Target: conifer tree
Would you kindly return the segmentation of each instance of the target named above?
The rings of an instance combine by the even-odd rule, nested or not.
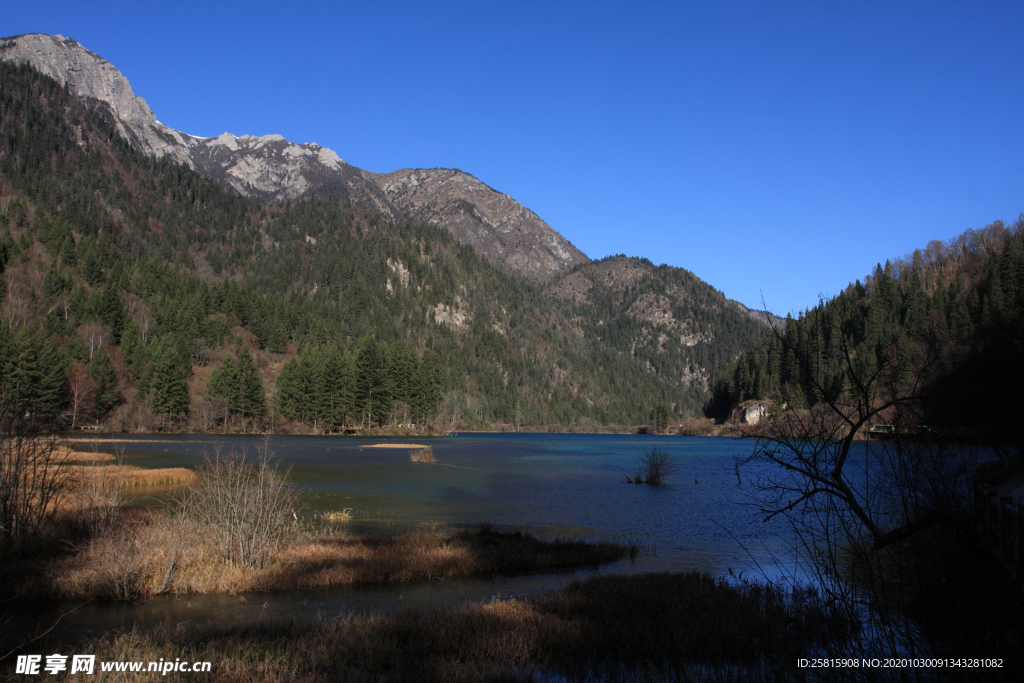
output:
[[[347,356],[335,343],[320,349],[315,380],[317,385],[316,394],[319,400],[317,415],[325,429],[332,430],[345,422],[351,408],[353,389],[352,375]]]
[[[189,409],[188,394],[188,380],[191,374],[191,367],[187,351],[182,344],[169,339],[163,342],[153,362],[151,378],[151,404],[154,410],[173,418],[181,414],[187,414]]]
[[[145,360],[145,352],[141,332],[136,322],[129,316],[123,330],[119,346],[121,350],[123,360],[133,378],[141,376],[144,370]]]
[[[413,400],[417,370],[417,359],[414,352],[403,342],[396,340],[391,345],[388,357],[388,389],[394,403],[402,403],[411,407]]]
[[[64,240],[60,249],[60,258],[63,265],[67,267],[74,267],[77,263],[77,254],[76,254],[74,238],[69,234]]]
[[[303,422],[307,421],[308,409],[308,391],[306,377],[308,366],[305,360],[300,366],[298,353],[290,359],[283,367],[277,378],[277,392],[276,397],[277,412],[289,420]]]
[[[33,336],[23,329],[8,343],[3,366],[3,377],[4,389],[16,410],[37,423],[49,422],[55,419],[64,397],[63,387],[65,378],[66,359],[57,348],[52,339],[47,339],[43,331]]]
[[[420,422],[436,413],[441,399],[441,386],[443,374],[440,360],[436,352],[431,349],[426,349],[420,363],[413,404],[414,410]]]
[[[211,398],[217,398],[225,400],[229,409],[234,413],[247,417],[256,417],[264,415],[266,411],[265,393],[261,371],[246,346],[242,345],[237,364],[229,354],[219,367],[212,372],[207,385],[206,395]]]
[[[126,314],[121,300],[112,278],[111,284],[106,287],[101,298],[99,314],[102,321],[110,327],[113,340],[115,344],[119,344],[124,325]]]
[[[102,263],[91,240],[84,240],[85,247],[82,259],[82,275],[90,285],[95,286],[102,284],[104,279],[102,267]]]
[[[390,401],[385,387],[386,372],[385,357],[380,345],[373,337],[364,337],[359,343],[357,363],[356,404],[361,418],[371,423],[381,423],[390,411]]]
[[[266,413],[265,391],[263,381],[262,373],[258,365],[251,355],[247,346],[243,345],[238,362],[239,385],[238,390],[238,406],[237,411],[245,417],[260,417]]]
[[[65,276],[58,267],[57,259],[54,259],[44,278],[43,286],[44,300],[50,302],[57,300],[66,292],[70,291],[72,287],[72,283],[70,279]]]
[[[118,391],[115,369],[111,358],[104,344],[100,344],[88,366],[88,374],[96,384],[95,397],[95,404],[96,416],[102,419],[120,400],[120,395]]]
[[[238,396],[238,389],[240,382],[240,374],[232,356],[229,354],[217,368],[213,370],[208,380],[205,393],[208,398],[224,400],[229,408],[237,411],[239,405]]]

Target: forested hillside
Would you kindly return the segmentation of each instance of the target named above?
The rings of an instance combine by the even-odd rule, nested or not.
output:
[[[968,431],[987,440],[1021,445],[1024,435],[1015,407],[1024,369],[1024,214],[1010,227],[998,221],[981,230],[970,230],[945,243],[936,241],[904,258],[884,263],[862,282],[856,282],[834,298],[810,309],[778,331],[753,342],[739,359],[717,375],[709,414],[722,419],[740,404],[752,400],[769,400],[776,410],[784,407],[805,408],[861,389],[851,384],[845,368],[856,368],[857,376],[889,381],[913,391],[918,406],[907,429],[923,426]],[[897,367],[904,376],[881,379],[879,372]]]
[[[58,416],[64,425],[105,418],[114,428],[143,429],[164,426],[243,429],[276,420],[279,425],[330,430],[353,426],[463,419],[471,427],[501,421],[516,424],[634,424],[646,422],[655,403],[674,406],[677,416],[700,405],[700,397],[664,372],[655,372],[600,334],[581,333],[579,317],[521,277],[501,272],[445,231],[424,223],[384,224],[377,216],[332,198],[312,198],[284,205],[271,205],[232,194],[185,166],[139,154],[120,138],[104,115],[29,67],[0,63],[0,261],[4,269],[2,345],[4,396],[32,416]]]
[[[749,343],[765,334],[765,325],[743,308],[685,269],[665,265],[655,266],[648,260],[619,255],[578,266],[546,289],[551,295],[572,304],[575,321],[584,337],[598,339],[623,354],[634,358],[658,375],[682,387],[681,400],[684,414],[698,414],[706,403],[711,380],[719,369],[736,358]]]

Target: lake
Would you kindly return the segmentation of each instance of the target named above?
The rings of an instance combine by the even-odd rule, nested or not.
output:
[[[311,518],[323,512],[352,508],[352,520],[341,525],[354,533],[394,533],[423,528],[465,528],[487,523],[499,529],[518,528],[543,538],[566,537],[620,541],[641,546],[640,557],[603,566],[562,572],[441,581],[425,584],[254,595],[243,602],[239,596],[160,596],[141,605],[90,604],[60,622],[68,630],[93,632],[191,620],[229,622],[259,618],[300,618],[360,611],[387,611],[404,607],[443,607],[495,597],[522,596],[558,588],[570,580],[600,573],[702,569],[717,575],[744,572],[753,578],[793,573],[796,563],[789,548],[787,526],[779,519],[766,524],[751,503],[752,488],[745,481],[757,472],[744,469],[741,484],[734,470],[735,457],[750,454],[754,441],[717,438],[637,435],[524,434],[461,434],[450,437],[380,438],[308,436],[272,436],[267,443],[277,461],[303,493],[301,515]],[[106,453],[123,446],[127,464],[150,468],[200,466],[218,452],[242,449],[253,456],[265,440],[260,436],[158,435],[105,439],[95,447]],[[663,487],[624,483],[637,470],[640,457],[655,446],[669,451],[678,468]],[[383,443],[416,443],[432,446],[435,463],[412,463],[407,450],[365,447]],[[74,605],[32,606],[31,611],[40,624]],[[162,505],[160,495],[140,494],[137,503]]]

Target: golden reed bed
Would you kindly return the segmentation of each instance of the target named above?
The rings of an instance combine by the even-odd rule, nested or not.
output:
[[[78,463],[86,463],[109,462],[116,460],[114,455],[108,453],[80,451],[70,450],[62,456],[57,456],[57,460],[67,464]]]
[[[72,475],[76,480],[83,481],[98,478],[111,483],[119,481],[124,487],[171,486],[188,485],[194,483],[196,476],[195,471],[185,468],[174,468],[146,469],[132,466],[120,465],[68,465]]]

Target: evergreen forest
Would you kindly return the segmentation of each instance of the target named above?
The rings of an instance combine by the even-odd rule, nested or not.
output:
[[[843,292],[779,326],[751,344],[738,359],[722,368],[715,379],[708,415],[723,420],[739,406],[755,401],[767,402],[777,412],[785,408],[808,409],[824,401],[834,401],[863,390],[851,382],[851,367],[862,377],[877,377],[881,368],[899,368],[899,376],[890,378],[893,384],[913,393],[917,407],[898,427],[903,430],[934,429],[997,444],[1024,445],[1024,433],[1015,412],[1015,392],[1022,382],[1024,326],[1024,214],[1010,226],[999,220],[982,229],[969,230],[947,242],[936,240],[906,256],[877,265],[869,276],[848,286]]]

